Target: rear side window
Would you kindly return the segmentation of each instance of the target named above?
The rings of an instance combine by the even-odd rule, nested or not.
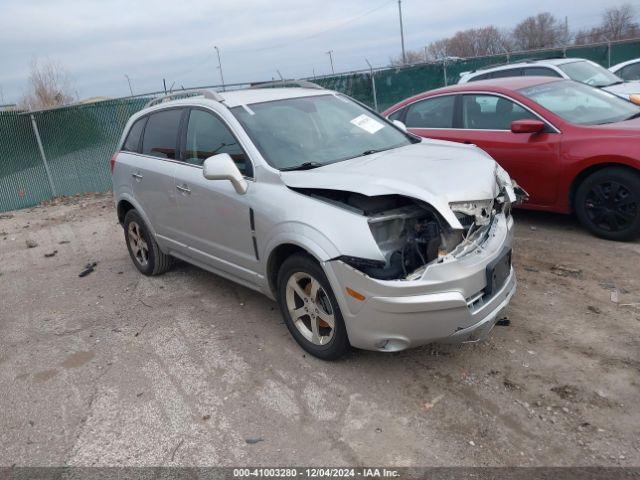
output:
[[[150,115],[145,128],[142,149],[143,154],[160,158],[176,160],[178,133],[183,109],[172,109],[158,112]]]
[[[484,80],[492,78],[492,72],[490,72],[488,73],[482,74],[469,79],[469,82]]]
[[[143,129],[145,124],[147,120],[147,117],[143,117],[135,122],[131,128],[123,145],[122,150],[130,152],[134,152],[139,153],[140,140]]]
[[[549,68],[543,67],[528,67],[524,69],[524,76],[541,76],[554,77],[558,77],[562,78],[560,74],[553,70]]]
[[[629,66],[624,67],[616,72],[616,75],[624,80],[629,81],[640,80],[640,62],[637,63],[628,65]]]
[[[408,107],[405,121],[407,128],[453,128],[453,122],[455,97],[451,95],[427,99],[415,103]]]
[[[522,69],[518,68],[514,68],[516,69],[511,69],[499,70],[492,72],[492,74],[491,78],[505,78],[510,77],[521,76],[522,74]]]

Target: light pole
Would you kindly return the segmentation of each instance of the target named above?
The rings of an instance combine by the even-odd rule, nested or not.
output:
[[[325,53],[329,56],[330,61],[332,74],[335,74],[333,59],[333,50],[330,50]]]
[[[215,51],[216,49],[218,61],[219,66],[218,67],[220,71],[220,74],[222,86],[223,91],[225,91],[225,84],[222,67],[221,62],[220,52],[218,47],[216,46],[214,46]]]
[[[131,96],[133,96],[134,95],[132,89],[131,81],[128,75],[126,74],[124,74],[128,82],[128,84],[130,91]]]
[[[402,57],[403,65],[406,65],[406,56],[404,38],[402,13],[401,0],[398,0],[399,17],[400,27],[401,43],[402,53]]]

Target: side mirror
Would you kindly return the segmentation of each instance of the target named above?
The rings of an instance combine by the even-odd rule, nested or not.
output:
[[[407,132],[407,128],[406,125],[402,122],[398,120],[392,120],[393,124],[401,130],[406,133]]]
[[[524,133],[533,134],[542,132],[545,128],[545,123],[539,120],[516,120],[511,123],[511,133]]]
[[[225,153],[221,153],[210,157],[205,160],[203,164],[203,177],[209,180],[227,180],[231,182],[238,194],[245,194],[249,186],[229,154]]]

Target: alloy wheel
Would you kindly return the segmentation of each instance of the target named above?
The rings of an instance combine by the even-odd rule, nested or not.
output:
[[[131,221],[128,227],[128,237],[132,252],[137,262],[143,267],[147,266],[149,259],[149,247],[142,234],[141,229],[137,222]]]
[[[317,279],[307,273],[297,272],[291,275],[286,286],[286,302],[288,311],[293,322],[300,333],[309,341],[315,345],[327,345],[334,336],[335,328],[335,315],[329,297]]]

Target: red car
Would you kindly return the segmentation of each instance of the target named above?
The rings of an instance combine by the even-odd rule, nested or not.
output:
[[[549,77],[512,77],[452,86],[416,95],[386,110],[384,116],[404,123],[410,132],[423,137],[475,144],[491,155],[531,196],[522,208],[568,213],[575,211],[581,223],[597,236],[614,240],[628,240],[640,235],[640,108],[611,94],[577,82]]]

